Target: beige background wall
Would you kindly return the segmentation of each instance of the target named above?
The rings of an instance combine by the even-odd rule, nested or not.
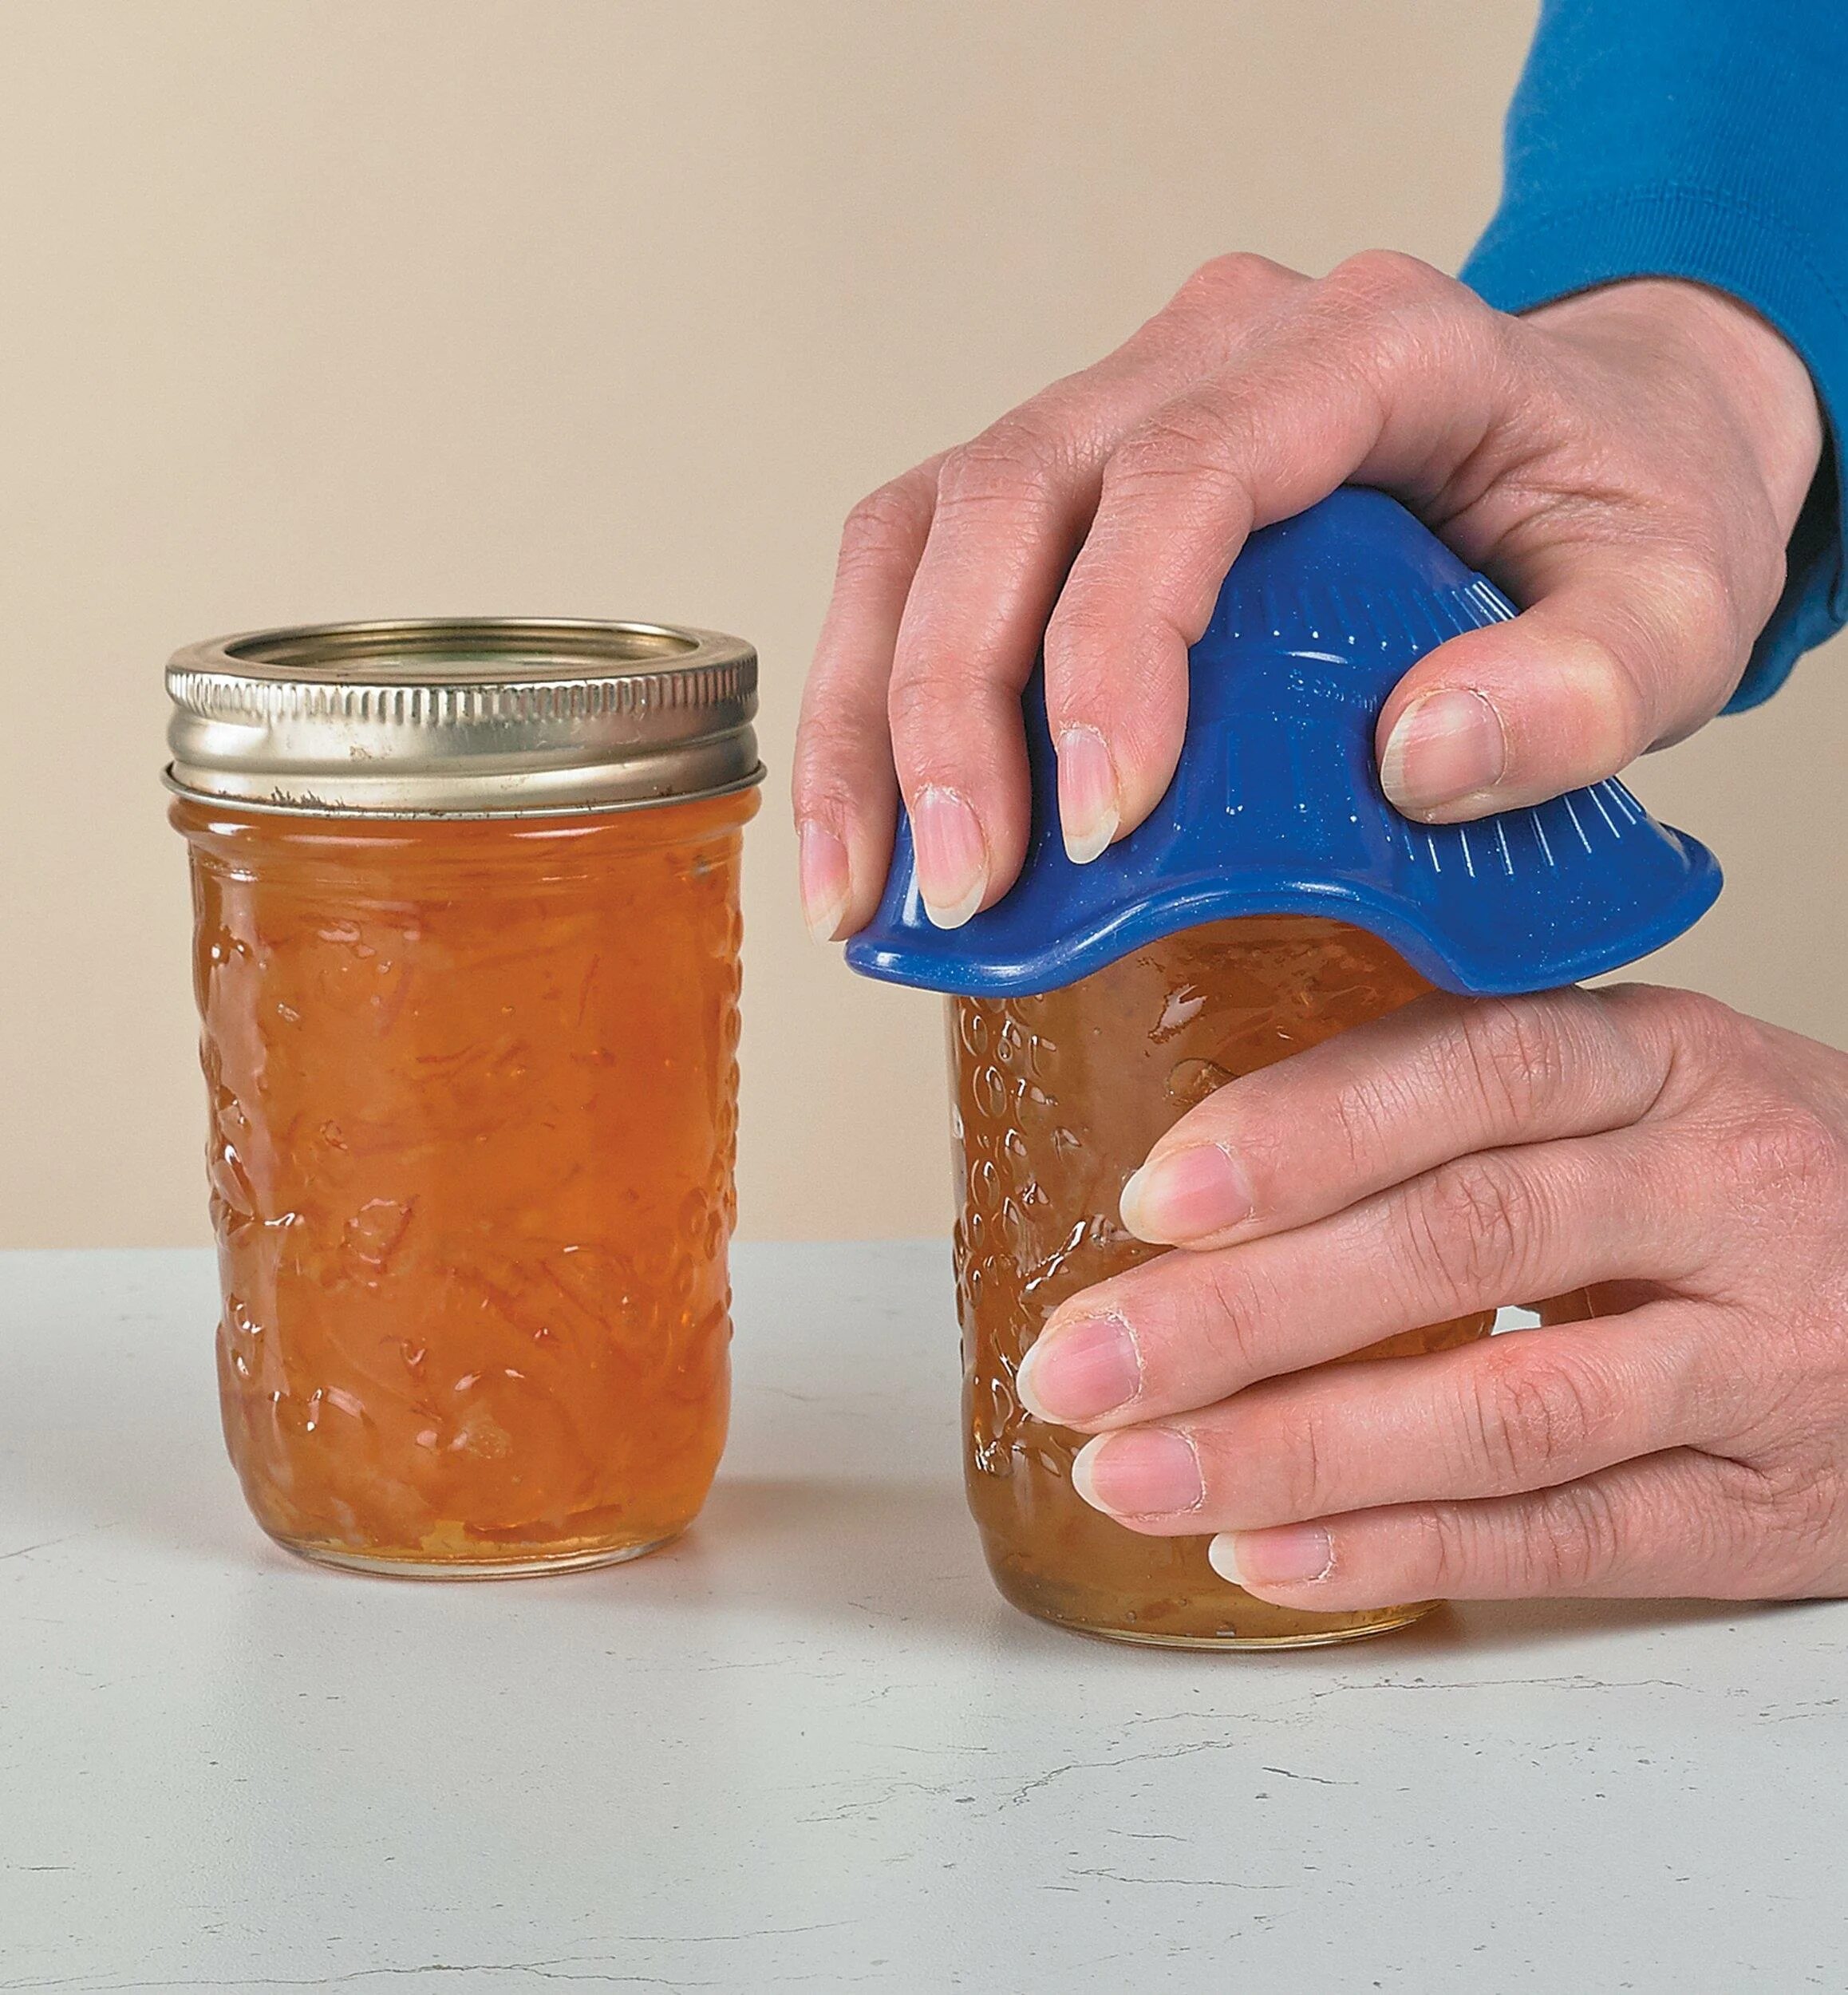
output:
[[[203,1235],[180,850],[162,824],[160,665],[179,642],[243,626],[340,616],[512,610],[677,618],[740,630],[760,646],[772,787],[750,851],[744,1223],[759,1236],[933,1231],[948,1209],[935,1003],[857,983],[800,930],[780,787],[801,674],[824,601],[838,519],[861,491],[1113,343],[1211,252],[1246,245],[1313,270],[1377,241],[1453,265],[1493,203],[1499,120],[1532,22],[1526,0],[1097,0],[1056,6],[976,0],[0,0],[0,1242],[32,1244],[190,1241]],[[1844,1036],[1848,654],[1838,645],[1771,708],[1645,765],[1636,784],[1657,811],[1706,835],[1732,875],[1721,909],[1659,970],[1822,1036]]]

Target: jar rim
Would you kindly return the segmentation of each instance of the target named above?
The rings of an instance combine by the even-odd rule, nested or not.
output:
[[[718,631],[646,622],[533,618],[460,618],[341,622],[247,631],[184,647],[168,664],[170,789],[202,801],[296,814],[413,816],[554,816],[692,800],[752,787],[764,778],[755,737],[757,658],[750,644]]]

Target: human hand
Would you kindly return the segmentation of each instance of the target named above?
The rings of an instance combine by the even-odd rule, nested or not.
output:
[[[1253,255],[1216,259],[1119,350],[870,496],[847,519],[833,597],[805,693],[792,782],[806,918],[819,937],[850,934],[871,918],[886,875],[901,790],[914,824],[919,885],[934,920],[953,926],[1005,892],[1024,856],[1030,811],[1019,698],[1042,640],[1064,832],[1073,859],[1088,861],[1143,820],[1169,784],[1185,726],[1187,650],[1202,634],[1228,566],[1253,527],[1294,514],[1348,480],[1390,489],[1525,605],[1525,614],[1443,644],[1408,671],[1380,715],[1376,742],[1385,792],[1406,813],[1436,821],[1479,817],[1599,780],[1710,718],[1730,694],[1783,586],[1785,548],[1818,460],[1821,419],[1803,361],[1763,320],[1722,294],[1670,279],[1621,282],[1512,318],[1416,259],[1369,251],[1316,281]]]
[[[1093,1434],[1073,1467],[1080,1494],[1134,1531],[1159,1535],[1213,1533],[1215,1568],[1265,1599],[1303,1610],[1349,1611],[1417,1598],[1567,1595],[1795,1597],[1848,1593],[1848,1055],[1683,992],[1635,986],[1481,1002],[1435,995],[1221,1088],[1163,1137],[1123,1193],[1123,1220],[1141,1238],[1180,1248],[1064,1302],[1021,1364],[1018,1389],[1030,1412]],[[1317,1365],[1420,1325],[1590,1286],[1597,1318],[1514,1332],[1435,1354]]]

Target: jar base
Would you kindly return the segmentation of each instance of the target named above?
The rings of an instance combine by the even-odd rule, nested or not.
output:
[[[1424,1618],[1442,1604],[1434,1600],[1382,1612],[1380,1618],[1362,1625],[1285,1634],[1248,1636],[1192,1636],[1084,1625],[1020,1610],[1048,1625],[1077,1635],[1131,1645],[1184,1650],[1243,1653],[1322,1647],[1353,1642],[1396,1632]]]
[[[1148,1588],[1140,1595],[1112,1589],[1052,1585],[1039,1574],[1023,1574],[1014,1559],[994,1555],[990,1547],[989,1570],[997,1590],[1009,1605],[1036,1620],[1076,1634],[1136,1645],[1178,1649],[1246,1652],[1327,1646],[1395,1632],[1422,1620],[1443,1603],[1431,1599],[1375,1610],[1319,1615],[1282,1608],[1252,1597],[1207,1574],[1202,1591],[1175,1590],[1162,1598]]]
[[[287,1551],[313,1563],[373,1576],[439,1581],[476,1581],[531,1578],[579,1572],[628,1562],[664,1548],[681,1535],[676,1531],[638,1544],[582,1547],[551,1554],[504,1558],[427,1558],[357,1553],[334,1547],[275,1537],[274,1541]]]

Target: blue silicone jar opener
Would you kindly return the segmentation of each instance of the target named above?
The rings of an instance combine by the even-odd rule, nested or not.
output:
[[[1001,901],[952,931],[930,923],[916,886],[910,824],[902,820],[885,892],[873,922],[847,945],[848,963],[868,976],[967,996],[1020,996],[1068,984],[1160,936],[1228,916],[1279,913],[1319,914],[1371,930],[1441,988],[1483,995],[1549,989],[1633,962],[1688,928],[1713,903],[1722,883],[1718,863],[1702,844],[1657,823],[1615,779],[1467,825],[1424,827],[1398,814],[1380,791],[1372,743],[1378,713],[1404,670],[1447,638],[1514,616],[1514,607],[1396,501],[1376,491],[1345,487],[1305,512],[1253,534],[1228,574],[1207,630],[1190,654],[1190,715],[1175,780],[1151,817],[1088,866],[1066,858],[1057,824],[1055,760],[1037,674],[1024,700],[1033,793],[1030,843],[1020,879]]]

